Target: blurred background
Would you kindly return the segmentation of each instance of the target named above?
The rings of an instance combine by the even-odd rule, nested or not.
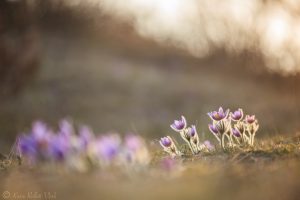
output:
[[[174,120],[184,114],[190,123],[197,124],[201,137],[209,137],[207,125],[209,121],[206,113],[221,106],[232,109],[244,108],[245,112],[256,115],[261,125],[259,137],[280,134],[293,134],[300,129],[300,76],[300,1],[294,0],[271,1],[253,0],[240,1],[236,0],[223,1],[211,0],[198,1],[166,0],[84,0],[1,0],[0,5],[0,109],[1,143],[11,144],[17,134],[29,129],[33,120],[41,119],[55,126],[60,118],[69,117],[77,124],[89,124],[97,134],[113,130],[123,133],[136,132],[150,139],[172,133],[168,125]]]

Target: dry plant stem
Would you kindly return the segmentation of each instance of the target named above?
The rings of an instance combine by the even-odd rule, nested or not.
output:
[[[248,136],[247,135],[245,132],[243,134],[245,139],[244,143],[247,144],[251,145],[250,144],[250,137]]]
[[[223,149],[224,151],[225,149],[225,134],[222,134],[221,142],[221,146]]]
[[[214,132],[213,134],[218,141],[220,145],[221,144],[221,140]]]
[[[199,152],[199,147],[200,149],[199,145],[198,145],[194,143],[193,144],[191,140],[191,145],[193,149],[193,152],[196,154],[200,153]]]
[[[235,139],[240,146],[241,143],[239,139],[239,138],[234,136]]]
[[[255,145],[254,144],[254,140],[255,134],[254,132],[251,136],[251,146]]]
[[[229,144],[230,147],[234,146],[233,145],[232,139],[230,134],[229,136],[226,132],[225,134],[228,140]]]
[[[183,140],[187,143],[193,154],[196,154],[196,152],[194,152],[194,150],[190,141],[185,138],[187,138],[186,135],[185,130],[186,132],[185,128],[184,130],[180,131],[180,134]]]

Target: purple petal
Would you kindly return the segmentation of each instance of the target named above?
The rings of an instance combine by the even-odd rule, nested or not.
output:
[[[233,135],[237,137],[241,137],[241,134],[238,129],[234,128],[232,130]]]
[[[100,138],[98,141],[98,149],[100,158],[110,161],[114,159],[117,155],[119,153],[120,145],[120,140],[119,136],[114,134],[109,134],[111,135],[105,135],[101,137]]]
[[[82,148],[84,148],[85,149],[88,145],[94,138],[94,134],[90,128],[86,126],[82,126],[79,130],[79,138]]]
[[[210,144],[212,143],[208,140],[206,140],[206,142],[205,140],[203,144],[207,147],[206,148],[210,150],[214,150],[215,148],[213,144]]]
[[[72,135],[74,134],[74,130],[73,126],[71,122],[67,120],[62,120],[59,125],[60,131],[59,129],[59,134],[63,135],[63,136],[68,138]]]
[[[136,151],[142,147],[143,146],[143,142],[141,137],[140,137],[136,135],[130,134],[126,136],[125,139],[125,145],[128,149],[132,151]]]
[[[172,140],[168,137],[163,137],[162,139],[161,137],[160,143],[165,147],[170,147],[172,143]]]
[[[209,129],[212,133],[217,134],[219,133],[217,127],[215,125],[211,124],[207,125],[209,126]]]
[[[188,130],[187,134],[191,137],[194,137],[197,132],[195,125],[192,125]]]

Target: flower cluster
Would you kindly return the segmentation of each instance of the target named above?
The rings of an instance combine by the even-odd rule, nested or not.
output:
[[[259,126],[258,122],[254,115],[246,115],[244,119],[244,113],[242,109],[239,109],[233,112],[229,112],[230,109],[224,110],[221,106],[218,111],[214,111],[207,113],[213,122],[208,125],[210,131],[216,138],[224,150],[227,147],[243,146],[247,145],[252,146],[254,145],[254,138]],[[224,141],[227,140],[227,143]]]
[[[173,124],[169,125],[175,132],[179,133],[181,137],[188,145],[190,149],[193,154],[197,154],[201,151],[209,151],[214,149],[214,147],[209,141],[205,141],[202,145],[200,142],[198,134],[195,125],[191,125],[190,127],[187,126],[187,122],[184,116],[181,116],[181,119],[177,120],[175,120]],[[168,136],[160,139],[160,144],[166,152],[170,154],[173,157],[182,155],[182,152],[178,150],[173,140],[170,136]]]
[[[123,141],[119,134],[111,133],[96,137],[93,132],[89,127],[85,126],[80,127],[76,133],[72,124],[66,120],[62,120],[59,125],[59,129],[55,132],[44,123],[39,121],[34,123],[31,130],[28,134],[22,134],[18,139],[18,150],[21,156],[31,163],[36,164],[43,162],[57,163],[61,163],[69,167],[81,170],[85,170],[91,167],[99,166],[104,167],[112,165],[141,166],[146,166],[149,162],[149,155],[148,150],[142,138],[133,134],[126,135]]]
[[[230,148],[238,146],[254,146],[254,139],[259,126],[258,122],[255,115],[246,115],[244,118],[244,113],[242,109],[239,109],[233,112],[230,112],[229,109],[225,110],[221,107],[216,111],[208,112],[208,115],[212,121],[208,126],[209,130],[215,137],[223,149]],[[213,145],[208,141],[206,141],[201,144],[199,138],[195,125],[187,126],[187,122],[185,117],[181,115],[181,119],[175,121],[170,125],[173,130],[179,133],[181,137],[188,145],[190,149],[193,154],[197,154],[202,151],[211,151],[215,149]],[[175,144],[173,139],[169,136],[160,139],[160,144],[163,148],[163,150],[170,154],[172,157],[184,155],[181,151],[179,151]]]

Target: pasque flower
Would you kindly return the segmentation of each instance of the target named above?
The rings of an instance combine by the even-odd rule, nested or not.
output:
[[[243,117],[243,111],[240,107],[239,109],[231,113],[230,114],[231,119],[235,121],[238,121],[242,119]]]
[[[219,133],[221,137],[221,142],[220,140],[222,148],[225,149],[225,138],[226,136],[229,141],[230,146],[231,145],[231,141],[232,142],[229,135],[227,134],[230,133],[230,126],[231,128],[230,120],[226,118],[220,121],[216,121],[215,123],[215,126],[218,131],[218,133]]]
[[[247,115],[243,121],[244,112],[241,108],[231,113],[229,118],[228,115],[229,110],[224,111],[221,106],[218,111],[213,111],[207,114],[214,121],[208,125],[209,129],[212,133],[217,139],[220,143],[223,149],[225,149],[225,136],[228,140],[229,147],[234,147],[238,145],[242,145],[247,144],[253,147],[254,141],[254,137],[259,127],[257,120],[254,115]],[[246,131],[248,134],[247,136]]]
[[[244,121],[239,121],[235,124],[234,125],[234,129],[235,129],[240,133],[242,137],[241,137],[243,145],[244,144],[250,144],[250,140],[248,136],[247,136],[245,132],[246,130],[247,125],[246,125]]]
[[[18,151],[20,152],[21,156],[25,156],[29,158],[31,161],[35,161],[37,158],[38,152],[36,140],[31,136],[21,135],[18,139]]]
[[[136,135],[132,134],[126,135],[123,142],[119,134],[106,134],[96,138],[92,130],[86,126],[79,127],[78,134],[76,133],[74,128],[70,121],[62,120],[59,124],[59,130],[56,132],[48,128],[46,124],[40,121],[34,122],[32,128],[28,134],[23,134],[18,137],[17,149],[20,153],[20,155],[28,160],[33,164],[40,162],[50,162],[63,164],[70,168],[82,171],[87,169],[91,165],[104,167],[116,163],[123,166],[134,168],[146,167],[150,160],[148,149],[143,139]],[[175,149],[176,154],[180,154],[173,143],[169,148]]]
[[[208,113],[208,115],[212,120],[219,121],[224,119],[227,118],[227,117],[229,113],[229,109],[227,109],[224,113],[224,111],[222,107],[220,107],[218,111],[213,111]]]
[[[143,167],[147,165],[150,161],[150,158],[148,150],[146,147],[145,140],[144,142],[143,138],[137,135],[130,133],[125,136],[124,143],[123,147],[120,153],[123,158],[122,160],[126,162],[125,163],[126,165],[130,165],[130,166],[134,165],[138,167]]]
[[[249,135],[250,140],[249,141],[250,146],[253,146],[254,144],[254,140],[256,133],[259,128],[259,125],[257,120],[255,116],[256,115],[246,115],[245,119],[246,125],[246,129]]]
[[[191,148],[192,152],[195,154],[199,152],[200,151],[201,151],[200,143],[198,134],[196,128],[196,126],[195,125],[191,125],[191,127],[187,128],[186,134],[187,138],[189,141]]]
[[[162,139],[161,137],[160,143],[163,147],[167,148],[171,146],[172,145],[172,141],[170,137],[163,137]]]
[[[251,124],[255,122],[256,120],[255,115],[246,115],[245,120],[248,124]]]
[[[72,123],[68,120],[66,119],[64,119],[60,121],[59,126],[59,134],[60,134],[65,137],[68,138],[75,133]]]
[[[192,126],[188,128],[187,133],[188,136],[192,138],[193,137],[197,134],[197,131],[195,125],[192,125]]]
[[[248,145],[253,145],[254,137],[255,133],[259,126],[256,119],[254,115],[247,115],[243,121],[244,111],[240,108],[235,111],[230,113],[229,117],[228,114],[229,110],[224,111],[221,106],[218,111],[213,111],[207,114],[214,121],[208,125],[209,129],[217,139],[220,143],[224,150],[225,148],[225,138],[227,138],[229,146],[232,147],[239,145],[250,144]],[[245,133],[248,132],[249,136]]]
[[[213,144],[208,140],[205,140],[207,141],[203,141],[205,142],[203,143],[208,150],[211,151],[215,150],[215,148]]]
[[[175,157],[182,154],[178,151],[178,150],[175,144],[170,136],[166,136],[166,137],[161,138],[159,142],[162,147],[163,147],[164,151],[165,151],[171,155],[173,157]]]
[[[49,144],[51,140],[52,136],[52,133],[43,122],[37,121],[33,123],[32,128],[29,134],[28,135],[22,134],[18,139],[18,144],[19,150],[21,154],[27,157],[32,161],[40,160],[44,160],[48,158],[49,156]]]
[[[182,115],[180,120],[174,120],[173,124],[170,125],[171,128],[177,132],[179,132],[183,130],[187,127],[187,123],[185,117],[183,116]]]
[[[64,161],[67,157],[70,152],[70,145],[69,140],[67,140],[59,135],[57,135],[51,139],[49,146],[49,155],[51,160],[60,161]]]
[[[184,116],[183,117],[182,115],[180,120],[174,120],[174,123],[170,125],[173,130],[180,133],[180,135],[184,141],[188,144],[193,154],[194,154],[198,153],[199,149],[199,140],[197,132],[195,126],[187,127],[187,122]]]
[[[79,137],[80,147],[83,149],[87,149],[87,148],[89,145],[95,138],[93,131],[87,126],[81,126],[79,130]]]
[[[237,128],[233,128],[232,131],[233,135],[236,137],[241,137],[242,134],[240,132]]]
[[[118,154],[120,149],[121,141],[119,135],[115,134],[110,134],[102,136],[98,139],[97,145],[98,147],[99,158],[104,162],[106,162],[106,164],[110,164],[110,163]]]
[[[219,142],[220,143],[221,142],[220,137],[221,136],[218,130],[218,129],[214,123],[210,123],[212,124],[208,124],[209,129],[211,132],[216,138]]]

